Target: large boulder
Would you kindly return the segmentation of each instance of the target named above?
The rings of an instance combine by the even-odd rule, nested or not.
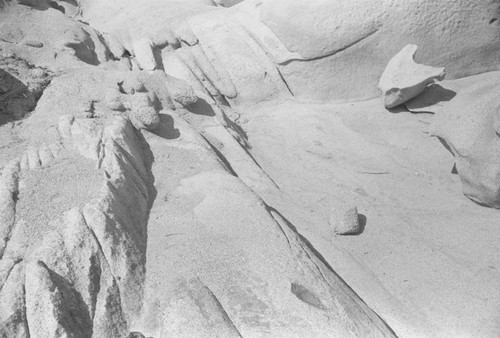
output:
[[[444,67],[431,67],[415,63],[414,59],[414,55],[418,47],[415,45],[407,45],[397,54],[390,60],[379,82],[378,86],[382,93],[385,107],[388,108],[393,108],[415,97],[424,92],[427,86],[431,84],[436,80],[442,80],[444,77]]]
[[[500,208],[500,72],[491,72],[479,82],[459,92],[456,97],[437,114],[431,127],[431,133],[439,138],[455,157],[456,167],[462,183],[464,195],[476,202],[491,207]]]

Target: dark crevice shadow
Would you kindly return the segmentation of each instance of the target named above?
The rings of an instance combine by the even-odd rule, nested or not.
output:
[[[171,140],[176,139],[180,137],[180,133],[178,129],[174,127],[174,120],[170,115],[164,114],[160,114],[160,126],[152,132],[154,134],[165,139]]]
[[[230,163],[224,155],[203,135],[201,133],[200,135],[207,143],[215,153],[217,156],[223,163],[226,167],[227,169],[233,176],[238,177],[238,175],[234,169],[232,167]]]
[[[61,312],[61,316],[59,320],[60,325],[69,333],[78,333],[82,334],[82,337],[92,337],[93,326],[88,306],[83,299],[82,295],[73,287],[71,283],[58,273],[52,270],[43,262],[39,260],[38,264],[46,269],[52,281],[59,290],[61,299],[62,309],[66,310]]]
[[[95,44],[91,37],[90,33],[83,29],[81,30],[85,33],[85,38],[83,41],[79,41],[74,43],[70,42],[65,43],[65,46],[74,50],[75,56],[80,60],[88,64],[96,66],[100,63],[97,55],[95,51]]]
[[[147,172],[148,178],[145,183],[148,191],[147,208],[147,212],[145,216],[142,232],[144,243],[143,251],[140,254],[140,262],[144,269],[144,278],[147,274],[147,259],[148,237],[148,229],[151,211],[158,194],[158,192],[155,186],[155,179],[152,168],[155,161],[155,157],[149,144],[142,133],[136,130],[136,134],[142,150],[141,156]],[[144,297],[144,290],[145,280],[142,280],[142,289],[140,298],[142,304]],[[143,304],[139,307],[142,308]]]
[[[236,132],[246,141],[248,141],[248,136],[247,134],[242,127],[235,122],[228,118],[224,112],[223,117],[226,124]],[[247,147],[251,147],[249,143]]]
[[[165,71],[164,70],[164,68],[162,55],[162,51],[161,49],[157,47],[153,47],[152,49],[154,58],[157,66],[156,70],[157,69]]]

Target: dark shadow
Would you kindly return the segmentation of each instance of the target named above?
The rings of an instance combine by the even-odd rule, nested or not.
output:
[[[32,93],[24,83],[8,72],[0,68],[0,126],[6,123],[21,119],[27,113],[35,108],[37,100],[40,96],[35,93]]]
[[[455,156],[455,155],[450,145],[442,138],[438,136],[436,136],[437,138],[444,147],[454,156]]]
[[[165,139],[170,139],[168,140],[176,139],[180,137],[180,133],[178,129],[174,127],[174,122],[173,118],[169,115],[165,114],[160,114],[160,126],[152,132],[156,135]]]
[[[49,1],[50,8],[51,6],[52,8],[57,10],[63,13],[64,15],[65,13],[65,9],[64,7],[59,5],[57,2],[53,1]]]
[[[423,110],[428,107],[438,104],[440,102],[448,102],[452,100],[457,94],[455,91],[447,89],[438,84],[432,84],[421,94],[405,103],[406,108],[411,111],[413,109]]]
[[[157,64],[157,69],[164,70],[164,68],[162,56],[162,49],[161,49],[157,47],[153,47],[153,55],[155,60],[156,66]]]
[[[187,110],[192,113],[198,115],[200,115],[212,117],[216,115],[212,107],[204,100],[200,98],[194,103],[186,107]]]
[[[235,131],[246,141],[248,141],[248,136],[244,130],[236,123],[227,117],[225,113],[223,114],[223,118],[225,122],[229,127]],[[248,147],[250,147],[250,144],[247,143]]]
[[[218,157],[226,167],[226,168],[233,176],[238,177],[237,173],[235,171],[227,159],[211,142],[204,136],[200,134],[201,136],[207,143]]]
[[[77,0],[62,0],[60,1],[66,2],[76,7],[80,6],[79,5]]]
[[[452,171],[451,169],[451,174],[457,175],[458,173],[457,167],[456,166],[456,162],[453,166]]]
[[[83,41],[73,42],[66,42],[64,45],[69,48],[73,49],[77,58],[86,63],[94,66],[99,65],[98,57],[95,51],[95,44],[90,35],[86,30],[82,29],[85,35],[85,39]]]
[[[389,112],[395,114],[404,113],[408,112],[407,108],[406,108],[405,104],[402,104],[392,108],[386,108]]]
[[[47,267],[45,263],[39,261],[38,264],[45,268],[49,274],[52,281],[59,290],[59,294],[61,298],[61,304],[59,323],[69,333],[77,333],[81,334],[81,337],[92,337],[93,326],[88,307],[80,293],[72,286],[72,284],[59,274]],[[99,276],[102,271],[97,271]],[[97,293],[100,291],[96,289]]]
[[[21,5],[23,5],[37,10],[44,11],[52,7],[49,5],[49,1],[44,0],[33,2],[34,1],[26,0],[18,0],[17,2]],[[6,1],[7,5],[9,4],[9,1]]]

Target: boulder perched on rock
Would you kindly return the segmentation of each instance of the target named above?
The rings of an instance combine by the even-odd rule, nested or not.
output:
[[[455,98],[436,116],[431,127],[431,133],[439,138],[455,157],[456,167],[461,180],[464,194],[475,202],[491,207],[500,208],[500,95],[500,72],[493,72],[481,82],[471,86],[459,92]]]
[[[426,88],[430,84],[437,80],[442,80],[444,77],[444,67],[440,68],[433,67],[417,64],[414,60],[415,53],[418,47],[415,45],[407,45],[397,54],[390,60],[379,82],[378,86],[383,96],[385,108],[393,108],[421,94]]]

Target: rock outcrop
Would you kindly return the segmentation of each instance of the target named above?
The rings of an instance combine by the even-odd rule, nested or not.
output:
[[[431,67],[414,63],[414,56],[417,49],[417,45],[407,45],[397,54],[390,60],[380,79],[378,86],[383,96],[384,104],[386,108],[393,108],[404,103],[420,94],[431,84],[438,80],[443,80],[445,73],[443,68]]]
[[[151,0],[0,0],[0,337],[43,337],[282,336],[395,337],[392,325],[402,326],[398,310],[409,306],[396,300],[374,276],[356,286],[363,291],[373,283],[379,293],[365,301],[330,264],[343,255],[331,255],[331,234],[362,234],[364,218],[351,203],[323,201],[306,185],[290,190],[290,180],[276,181],[265,169],[283,164],[272,158],[264,166],[244,125],[256,105],[286,101],[291,103],[290,118],[297,133],[264,133],[270,147],[293,141],[279,153],[305,147],[308,175],[317,175],[329,191],[352,191],[372,203],[390,204],[392,196],[372,197],[383,186],[371,182],[366,191],[358,182],[360,175],[386,175],[396,161],[342,122],[336,110],[320,123],[300,117],[295,109],[301,100],[326,101],[374,96],[378,79],[389,59],[409,42],[423,46],[419,61],[434,65],[446,64],[451,78],[498,68],[498,2],[376,0],[334,1],[276,0]],[[434,132],[454,153],[466,196],[482,204],[500,208],[500,163],[498,159],[498,74],[493,72],[486,83],[465,89],[436,115]],[[288,220],[281,207],[294,214],[321,202],[333,207],[325,237],[329,239],[328,260],[301,231],[321,228],[328,216],[315,218],[314,213]],[[386,92],[399,87],[401,95],[387,105],[401,104],[424,90],[434,73],[415,80],[417,65],[402,63],[411,69],[412,81],[382,86]],[[351,166],[361,170],[344,182],[336,177]],[[324,169],[345,161],[345,167],[315,172],[316,159]],[[412,62],[414,47],[409,47],[401,57]],[[349,154],[357,154],[365,163],[350,162]],[[405,294],[398,285],[394,292],[399,299]],[[345,141],[347,152],[334,148]],[[391,303],[390,311],[376,302]]]
[[[500,103],[498,95],[500,88],[500,72],[492,72],[480,82],[462,90],[436,116],[431,127],[431,133],[439,138],[455,157],[456,167],[461,180],[464,194],[476,202],[491,207],[500,208],[500,159],[498,155],[500,151],[500,115],[499,111]]]

